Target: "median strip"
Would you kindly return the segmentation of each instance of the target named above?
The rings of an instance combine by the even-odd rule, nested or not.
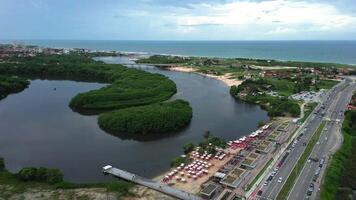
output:
[[[300,157],[289,176],[279,193],[276,199],[279,200],[283,200],[287,199],[289,193],[293,187],[294,184],[296,180],[303,168],[315,145],[319,138],[326,123],[323,121],[319,126],[318,128],[311,138],[306,147],[303,153]]]

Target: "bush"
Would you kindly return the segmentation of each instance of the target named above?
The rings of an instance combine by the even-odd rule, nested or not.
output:
[[[180,157],[181,156],[177,157],[171,160],[171,167],[177,167],[181,165],[181,164],[186,162],[186,158]]]
[[[356,111],[347,111],[345,114],[345,119],[342,126],[342,133],[344,138],[343,143],[339,150],[333,155],[329,165],[326,170],[323,183],[321,187],[321,199],[329,200],[339,198],[339,199],[348,195],[350,190],[347,188],[356,189],[356,169],[355,165],[356,161],[356,132],[354,128],[352,128],[356,123]]]
[[[189,103],[182,100],[174,100],[176,101],[165,103],[156,104],[145,106],[135,107],[123,109],[111,112],[101,114],[98,119],[98,122],[101,128],[113,134],[139,134],[160,133],[171,132],[176,131],[186,126],[190,121],[192,117],[192,109],[189,105]]]
[[[194,144],[189,142],[190,143],[186,143],[183,148],[184,149],[184,153],[187,154],[194,150]]]
[[[0,100],[10,94],[13,93],[19,92],[23,90],[29,85],[29,81],[26,80],[22,78],[14,77],[10,77],[1,75],[0,78]]]
[[[210,154],[214,154],[216,151],[216,147],[221,148],[226,148],[226,141],[222,139],[217,137],[210,133],[210,131],[206,131],[203,136],[204,137],[203,141],[199,143],[201,153],[205,151],[206,151]]]
[[[5,169],[5,162],[3,158],[1,156],[0,159],[0,171],[6,170]]]
[[[53,184],[58,183],[63,181],[63,175],[60,170],[56,169],[40,168],[28,167],[24,167],[26,168],[22,168],[17,174],[17,176],[20,180],[25,181],[32,181],[45,182],[51,184]]]
[[[109,182],[89,183],[77,183],[65,182],[65,181],[57,183],[54,185],[56,189],[69,189],[88,188],[104,188],[109,192],[117,192],[119,196],[119,197],[132,195],[131,190],[130,192],[131,188],[135,185],[133,183],[122,180],[114,180],[116,181]]]

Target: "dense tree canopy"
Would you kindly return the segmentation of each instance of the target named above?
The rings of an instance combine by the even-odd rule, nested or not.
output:
[[[5,170],[5,162],[3,158],[1,156],[0,158],[0,171]]]
[[[192,115],[192,109],[189,105],[189,103],[182,100],[174,100],[176,101],[165,103],[155,104],[144,106],[121,109],[116,111],[104,113],[99,116],[98,122],[101,128],[111,133],[116,134],[138,134],[136,133],[145,134],[152,133],[173,132],[178,130],[186,126],[190,122]]]
[[[53,184],[58,183],[63,181],[63,176],[62,172],[58,169],[40,168],[28,167],[24,167],[26,168],[22,168],[18,173],[17,176],[20,180],[27,181],[34,181],[45,182],[51,184]]]
[[[70,102],[69,105],[73,110],[83,113],[94,112],[94,113],[115,110],[117,111],[104,114],[99,118],[100,127],[108,131],[118,133],[150,133],[155,132],[159,133],[175,131],[185,126],[189,123],[192,116],[192,110],[188,103],[183,101],[176,101],[169,103],[159,103],[170,98],[176,91],[176,87],[175,83],[163,75],[150,73],[145,71],[127,67],[117,64],[107,64],[100,61],[96,61],[91,58],[93,55],[86,53],[73,53],[62,55],[39,55],[32,57],[11,57],[0,64],[0,74],[22,76],[32,78],[49,78],[76,80],[110,83],[105,87],[76,95]]]
[[[111,85],[95,90],[80,94],[73,98],[70,103],[70,107],[76,110],[108,110],[133,106],[144,105],[160,102],[166,100],[176,92],[176,87],[173,81],[162,75],[150,73],[140,70],[132,68],[128,68],[117,64],[106,64],[100,61],[96,61],[91,58],[89,54],[73,53],[66,55],[40,55],[33,57],[21,57],[11,58],[0,64],[0,73],[4,74],[35,77],[36,78],[56,78],[74,80],[79,80],[101,82],[110,83]]]
[[[19,92],[23,90],[29,85],[29,81],[26,80],[22,78],[14,77],[10,77],[1,75],[0,78],[0,100],[4,98],[9,94]]]

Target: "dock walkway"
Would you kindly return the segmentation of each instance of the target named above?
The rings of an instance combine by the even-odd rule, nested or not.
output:
[[[176,198],[186,200],[202,200],[202,198],[192,194],[173,188],[168,186],[140,176],[113,167],[112,167],[108,169],[103,169],[103,172],[106,173],[110,174],[116,177],[124,179],[128,181],[130,181],[140,185],[145,186],[152,189],[163,193]]]

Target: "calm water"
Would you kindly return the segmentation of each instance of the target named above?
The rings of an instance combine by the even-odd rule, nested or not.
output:
[[[289,60],[310,61],[331,62],[352,64],[356,64],[356,41],[102,41],[58,40],[22,40],[26,44],[31,44],[54,47],[69,47],[67,48],[77,47],[91,49],[114,50],[120,51],[153,53],[186,55],[199,56],[232,57],[263,58],[270,59]]]
[[[202,138],[202,134],[207,130],[226,139],[233,139],[251,132],[256,129],[258,121],[267,119],[266,113],[257,106],[235,101],[230,95],[226,86],[213,79],[194,74],[165,71],[144,67],[145,70],[162,73],[168,76],[177,84],[178,92],[173,98],[181,98],[189,101],[193,109],[193,117],[190,126],[178,134],[157,140],[143,141],[122,139],[108,134],[100,130],[97,124],[97,116],[84,116],[71,111],[68,105],[71,98],[78,93],[102,87],[102,84],[65,81],[33,80],[29,88],[20,93],[9,96],[0,102],[0,153],[6,160],[7,168],[13,172],[25,166],[39,166],[60,168],[64,172],[66,180],[75,181],[97,181],[107,179],[101,173],[101,166],[108,164],[148,177],[152,177],[168,169],[171,158],[181,154],[183,144],[190,142],[199,142]],[[120,62],[115,58],[105,58],[109,62]]]

